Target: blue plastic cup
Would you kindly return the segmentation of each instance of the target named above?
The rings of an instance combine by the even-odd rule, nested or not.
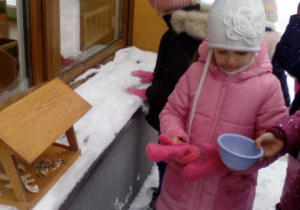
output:
[[[263,154],[263,150],[262,148],[258,149],[255,148],[255,145],[254,140],[244,136],[236,134],[222,134],[224,135],[220,135],[218,139],[220,156],[224,164],[230,169],[237,171],[244,170],[252,166]]]

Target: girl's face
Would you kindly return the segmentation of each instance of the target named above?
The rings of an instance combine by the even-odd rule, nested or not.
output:
[[[214,54],[217,64],[229,72],[232,72],[241,68],[247,65],[251,60],[254,55],[254,52],[241,51],[237,51],[222,49],[217,48],[215,49],[214,50]]]

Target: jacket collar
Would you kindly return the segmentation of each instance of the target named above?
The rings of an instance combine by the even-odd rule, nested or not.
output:
[[[202,4],[198,4],[191,6],[185,7],[179,10],[174,11],[170,14],[168,14],[163,17],[169,28],[176,32],[178,34],[183,33],[187,33],[188,35],[198,39],[204,39],[206,36],[207,25],[206,24],[208,16],[208,13],[210,9],[210,5],[205,4],[201,3]]]

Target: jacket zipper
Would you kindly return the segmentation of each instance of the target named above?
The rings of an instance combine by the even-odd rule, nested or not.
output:
[[[207,143],[211,143],[212,141],[212,137],[214,129],[215,131],[216,124],[217,124],[220,112],[221,106],[223,103],[223,101],[227,87],[227,82],[228,84],[229,77],[226,77],[223,81],[221,95],[218,102],[219,102],[217,107],[217,111],[214,117],[214,119],[208,138],[209,136]],[[199,200],[194,203],[197,204],[193,206],[193,210],[197,210],[198,207],[199,209],[200,204],[200,200],[203,188],[203,184],[205,180],[201,180],[198,186],[197,192],[201,192],[199,196],[198,195]]]
[[[216,114],[215,114],[213,123],[211,128],[210,131],[208,138],[208,142],[206,143],[211,143],[212,141],[212,137],[214,133],[219,117],[220,112],[223,102],[223,101],[227,87],[227,82],[228,84],[229,77],[226,77],[223,82],[222,87],[221,95],[219,101]]]

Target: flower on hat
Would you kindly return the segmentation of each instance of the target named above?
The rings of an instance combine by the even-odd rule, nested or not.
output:
[[[256,51],[260,50],[260,44],[264,36],[266,20],[265,19],[265,13],[263,5],[261,0],[215,0],[211,10],[208,17],[208,25],[207,36],[209,40],[208,45],[213,48],[219,48],[231,50]]]
[[[242,7],[237,10],[237,12],[232,16],[227,16],[224,20],[224,24],[228,26],[227,32],[226,32],[229,39],[236,40],[241,40],[241,39],[251,46],[256,44],[261,41],[260,36],[265,27],[263,15],[253,15],[253,11],[246,7]]]

